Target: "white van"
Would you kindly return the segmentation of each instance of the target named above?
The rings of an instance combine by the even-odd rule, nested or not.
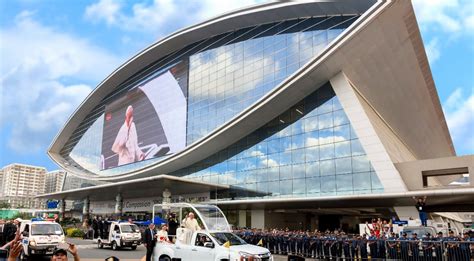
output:
[[[253,245],[248,244],[236,235],[231,232],[230,227],[225,216],[217,206],[211,205],[195,205],[184,203],[175,203],[171,204],[159,204],[154,206],[153,211],[153,218],[157,214],[161,212],[163,217],[163,211],[176,213],[181,221],[184,217],[184,212],[192,211],[202,226],[202,230],[193,231],[183,228],[178,228],[175,243],[163,242],[158,242],[154,249],[153,260],[158,261],[164,260],[169,261],[176,259],[183,261],[221,261],[225,260],[230,261],[253,260],[266,261],[273,261],[273,257],[268,249]]]
[[[21,254],[22,261],[26,257],[30,257],[36,255],[52,255],[60,243],[65,243],[65,237],[64,232],[62,228],[59,224],[55,222],[48,221],[22,220],[20,227],[20,231],[22,238],[21,243],[22,241],[23,250]]]
[[[117,222],[113,221],[115,222],[111,222],[109,230],[108,237],[103,239],[99,237],[97,240],[97,244],[98,248],[102,248],[105,246],[110,246],[114,251],[120,248],[129,247],[134,251],[137,247],[137,246],[141,244],[141,234],[139,229],[137,225],[127,222]]]

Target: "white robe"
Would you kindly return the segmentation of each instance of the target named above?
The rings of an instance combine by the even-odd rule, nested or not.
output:
[[[134,121],[129,128],[125,122],[120,129],[112,146],[111,150],[117,154],[119,158],[118,161],[118,166],[125,164],[132,163],[139,160],[142,152],[138,145],[137,133]]]

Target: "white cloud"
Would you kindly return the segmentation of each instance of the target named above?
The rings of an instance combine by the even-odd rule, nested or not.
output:
[[[41,150],[45,150],[58,130],[65,122],[71,113],[92,90],[91,83],[99,82],[119,64],[119,59],[83,39],[54,30],[35,21],[32,12],[24,11],[15,18],[13,25],[9,28],[1,28],[0,35],[2,42],[0,48],[2,60],[0,64],[1,74],[0,79],[2,94],[0,121],[2,126],[11,126],[11,135],[8,139],[8,146],[13,150],[19,152],[29,152]]]
[[[438,38],[434,38],[429,41],[429,43],[425,46],[425,50],[428,58],[429,63],[432,64],[439,59],[441,54],[440,49],[439,43],[438,42]]]
[[[87,7],[84,15],[85,19],[94,22],[104,21],[106,24],[116,26],[126,31],[153,32],[158,36],[192,24],[220,14],[240,7],[255,4],[261,0],[240,0],[224,1],[216,0],[188,1],[180,0],[176,1],[170,0],[155,0],[151,3],[143,2],[133,4],[129,10],[116,0],[99,0],[99,1]]]
[[[460,154],[474,154],[474,89],[469,90],[472,92],[465,96],[462,89],[458,88],[450,95],[443,105],[446,120],[455,146]]]
[[[447,32],[457,32],[462,29],[462,24],[459,17],[455,14],[461,11],[460,4],[459,0],[413,0],[413,3],[417,18],[418,21],[421,26],[435,26]]]

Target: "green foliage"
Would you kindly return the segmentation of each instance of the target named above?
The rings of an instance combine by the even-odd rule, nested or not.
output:
[[[28,220],[32,218],[33,217],[31,213],[28,213],[20,212],[16,214],[15,215],[12,219],[20,218],[21,219]]]
[[[85,234],[84,233],[81,229],[77,228],[68,228],[66,231],[66,235],[69,237],[78,237],[83,238]]]
[[[0,202],[0,209],[9,209],[11,208],[11,204],[10,204],[7,202]]]

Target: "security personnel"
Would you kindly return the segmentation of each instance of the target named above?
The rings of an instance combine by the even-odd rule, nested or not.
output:
[[[459,248],[461,256],[461,260],[471,260],[471,252],[470,248],[471,244],[474,244],[469,237],[469,233],[467,232],[465,233],[464,233],[460,243]]]
[[[377,238],[373,233],[370,237],[369,235],[368,243],[370,251],[370,255],[372,259],[377,258],[378,258],[377,243]]]
[[[433,237],[434,245],[433,260],[442,260],[442,256],[443,254],[442,250],[443,240],[444,240],[442,232],[438,232],[437,236],[434,239]]]
[[[366,260],[368,259],[367,244],[367,236],[368,235],[364,234],[359,241],[359,246],[361,258],[364,260]]]
[[[409,240],[406,233],[403,233],[401,238],[399,239],[400,241],[400,249],[401,257],[399,257],[403,260],[408,260],[409,258]]]
[[[428,261],[432,261],[433,259],[433,251],[434,247],[433,240],[430,233],[427,233],[423,239],[422,242],[422,248],[424,260]]]
[[[397,257],[397,250],[398,242],[396,242],[397,238],[394,232],[391,232],[390,236],[389,237],[387,242],[388,252],[388,258],[391,259],[396,259]]]
[[[446,239],[447,245],[447,249],[448,259],[451,260],[455,260],[456,257],[459,253],[459,242],[458,244],[459,239],[455,236],[453,231],[449,231],[449,235]]]
[[[349,239],[345,233],[343,232],[342,231],[341,236],[342,244],[343,254],[346,260],[350,258],[350,245],[351,243]]]
[[[419,239],[417,236],[417,233],[413,233],[412,236],[410,243],[410,250],[411,248],[412,258],[415,260],[417,260],[419,257],[420,250]]]

